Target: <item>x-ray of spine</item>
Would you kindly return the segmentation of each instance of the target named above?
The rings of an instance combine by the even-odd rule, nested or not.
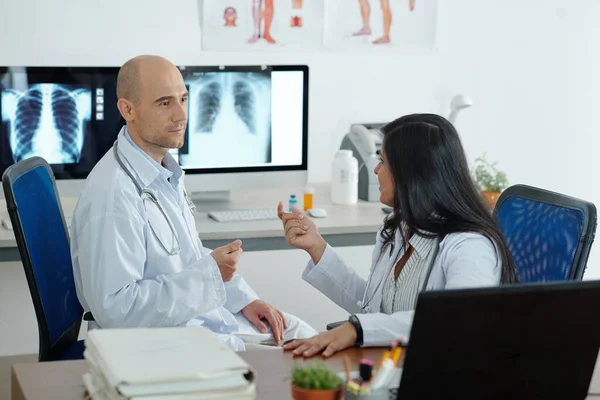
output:
[[[81,87],[74,88],[67,85],[49,84],[44,83],[30,86],[27,90],[23,91],[8,89],[2,93],[2,121],[9,124],[10,128],[9,141],[15,162],[34,156],[42,156],[49,164],[69,164],[79,162],[84,140],[84,125],[91,118],[92,100],[90,89]]]
[[[197,165],[203,167],[229,167],[262,164],[271,162],[271,83],[269,75],[246,72],[221,72],[197,77],[190,81],[189,123],[190,127],[189,154],[181,159],[188,165]]]

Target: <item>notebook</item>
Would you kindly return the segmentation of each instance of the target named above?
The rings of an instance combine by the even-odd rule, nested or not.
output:
[[[84,355],[91,369],[84,380],[92,398],[94,393],[102,393],[103,397],[98,394],[95,398],[104,399],[189,399],[193,398],[214,399],[232,398],[239,399],[255,394],[254,374],[249,365],[236,353],[216,338],[210,330],[200,327],[192,328],[155,328],[103,329],[93,330],[88,333]]]
[[[204,392],[175,393],[164,395],[158,395],[138,396],[128,397],[120,395],[115,391],[105,387],[103,382],[98,380],[98,376],[88,373],[83,376],[84,384],[89,394],[91,399],[96,400],[193,400],[197,399],[226,400],[252,400],[256,398],[256,390],[254,384],[248,385],[246,390],[229,390],[211,391],[210,393]]]

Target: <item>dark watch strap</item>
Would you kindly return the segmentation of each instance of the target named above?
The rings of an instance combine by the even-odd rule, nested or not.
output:
[[[359,319],[355,315],[351,315],[348,321],[353,325],[355,329],[357,334],[357,338],[355,344],[356,345],[362,345],[363,343],[363,331],[362,326]]]

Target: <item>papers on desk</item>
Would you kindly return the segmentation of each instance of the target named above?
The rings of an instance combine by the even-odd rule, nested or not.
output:
[[[192,328],[164,328],[93,330],[88,333],[84,355],[91,370],[82,378],[92,400],[142,400],[241,399],[254,399],[256,394],[253,371],[235,352],[217,339],[209,330],[199,327]]]

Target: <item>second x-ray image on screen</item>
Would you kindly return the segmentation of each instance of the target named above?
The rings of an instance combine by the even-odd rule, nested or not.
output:
[[[9,143],[14,162],[34,156],[42,157],[51,164],[72,164],[80,161],[84,139],[85,125],[91,120],[92,100],[91,87],[87,85],[82,85],[46,83],[36,83],[23,86],[15,85],[4,89],[1,98],[1,122],[8,125]]]
[[[183,167],[194,168],[221,168],[260,165],[271,163],[271,77],[268,71],[217,71],[213,72],[190,72],[186,74],[185,79],[189,92],[188,134],[185,147],[180,151],[179,162]]]

